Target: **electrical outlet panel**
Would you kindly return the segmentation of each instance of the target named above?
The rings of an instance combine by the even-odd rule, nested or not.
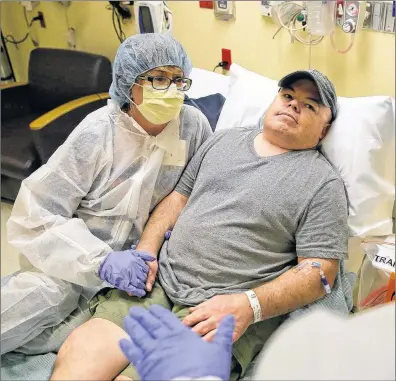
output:
[[[272,8],[274,1],[261,1],[261,15],[269,17],[272,17],[272,12],[273,12]]]
[[[30,12],[32,11],[39,5],[39,1],[20,1],[21,5],[25,7],[27,12],[28,11]]]
[[[230,67],[232,63],[231,54],[231,50],[229,49],[224,49],[223,47],[222,52],[222,61],[226,61],[228,64],[222,69],[226,70],[230,70]]]
[[[220,20],[226,21],[235,20],[236,16],[236,12],[235,1],[223,0],[221,1],[215,1],[214,6],[214,13],[216,18]]]
[[[394,6],[394,2],[388,2],[384,4],[384,9],[383,16],[384,20],[383,27],[383,31],[386,32],[390,33],[395,32],[395,27]]]

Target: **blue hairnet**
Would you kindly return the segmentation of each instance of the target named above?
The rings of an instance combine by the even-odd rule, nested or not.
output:
[[[122,43],[118,49],[113,66],[113,80],[109,91],[111,98],[117,102],[121,107],[126,103],[130,103],[127,97],[130,93],[130,89],[139,75],[160,66],[176,66],[182,69],[185,76],[189,75],[192,69],[192,64],[181,44],[171,36],[167,34],[151,33],[134,35],[128,38]]]

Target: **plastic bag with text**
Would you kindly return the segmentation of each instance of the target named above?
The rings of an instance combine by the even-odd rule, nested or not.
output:
[[[393,301],[395,301],[395,234],[383,240],[368,240],[362,242],[362,247],[366,255],[360,271],[360,280],[358,298],[358,310],[362,310]]]

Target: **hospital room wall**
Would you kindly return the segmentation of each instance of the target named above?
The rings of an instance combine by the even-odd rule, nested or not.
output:
[[[215,20],[212,10],[200,9],[197,1],[169,1],[174,17],[174,36],[179,39],[186,49],[196,67],[212,70],[221,59],[221,48],[232,49],[232,60],[248,69],[277,80],[284,74],[297,69],[309,67],[309,47],[298,43],[291,44],[289,34],[284,29],[273,39],[277,26],[269,19],[260,15],[260,1],[236,1],[236,21],[228,22]],[[320,44],[311,48],[311,66],[326,73],[336,86],[339,96],[395,95],[395,35],[369,31],[360,31],[357,36],[355,45],[349,53],[343,55],[334,52],[328,37]],[[105,55],[113,60],[119,43],[112,26],[111,12],[105,8],[108,2],[102,1],[74,1],[67,11],[69,25],[76,30],[77,49]],[[40,9],[44,14],[48,28],[44,29],[35,24],[32,28],[42,47],[52,47],[67,48],[67,21],[65,7],[55,2],[41,2],[34,14]],[[3,2],[1,19],[4,34],[12,33],[17,39],[25,34],[26,30],[22,7],[16,2]],[[18,80],[25,81],[27,77],[27,67],[29,54],[33,46],[30,40],[20,46],[19,50],[10,45],[9,51]],[[347,47],[349,36],[338,30],[337,37],[341,48]],[[134,22],[129,22],[123,26],[126,35],[135,34]]]

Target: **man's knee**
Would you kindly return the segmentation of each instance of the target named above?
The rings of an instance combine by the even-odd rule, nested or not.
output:
[[[85,349],[89,345],[86,338],[87,334],[87,329],[86,325],[90,325],[88,324],[92,321],[89,321],[79,327],[75,328],[66,339],[65,341],[58,351],[57,358],[55,364],[55,368],[63,363],[72,355]]]
[[[87,380],[90,376],[96,379],[114,378],[129,364],[119,348],[118,343],[121,338],[127,337],[127,334],[119,327],[110,321],[99,318],[95,318],[90,320],[74,330],[69,336],[60,349],[56,360],[52,380],[63,379]]]

